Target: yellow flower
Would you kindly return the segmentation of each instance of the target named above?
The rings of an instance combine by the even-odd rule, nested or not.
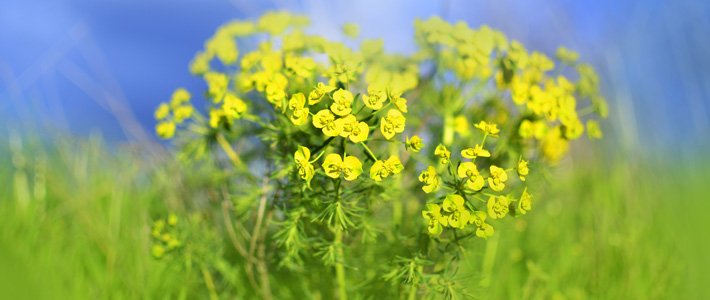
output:
[[[539,120],[540,121],[535,121],[533,124],[533,133],[536,139],[541,139],[546,136],[549,130],[549,129],[545,121]]]
[[[397,109],[404,113],[407,113],[407,101],[406,99],[401,97],[402,92],[400,91],[395,90],[391,90],[389,94],[390,100],[393,103]]]
[[[205,52],[216,56],[224,65],[229,65],[234,63],[237,59],[239,54],[236,43],[233,37],[223,31],[218,30],[216,34],[205,43]]]
[[[566,154],[569,149],[569,141],[563,137],[561,131],[560,126],[556,126],[547,132],[542,139],[542,153],[544,158],[553,165],[559,162],[560,159]]]
[[[473,190],[477,191],[481,190],[485,182],[483,178],[478,171],[476,165],[472,162],[464,162],[459,165],[457,172],[459,177],[466,180],[467,187]]]
[[[527,188],[526,188],[520,198],[518,205],[519,210],[522,214],[526,214],[528,212],[527,211],[531,210],[531,201],[532,195],[528,194],[527,192]]]
[[[384,43],[383,39],[379,38],[381,39],[367,39],[362,42],[360,48],[361,51],[365,57],[371,57],[376,55],[382,52],[383,50]]]
[[[291,110],[296,110],[304,107],[306,103],[306,101],[305,96],[301,93],[296,93],[295,95],[294,93],[288,103],[288,108]]]
[[[198,52],[194,57],[190,63],[189,67],[190,73],[194,75],[198,75],[206,73],[210,68],[209,64],[212,57],[209,53],[202,52]]]
[[[454,120],[454,131],[464,137],[468,136],[470,132],[469,131],[469,125],[468,121],[465,116],[459,115],[461,116],[457,116]]]
[[[528,161],[522,160],[522,157],[520,157],[516,170],[518,175],[521,180],[521,181],[525,181],[525,175],[528,175],[529,171],[528,165]]]
[[[308,100],[309,105],[313,105],[319,103],[322,99],[325,94],[331,92],[336,89],[334,88],[336,87],[328,86],[321,82],[319,82],[313,91],[310,92]]]
[[[313,125],[317,128],[322,129],[323,133],[327,136],[333,137],[338,135],[342,130],[343,125],[341,121],[336,123],[335,117],[330,110],[325,109],[318,112],[313,118]]]
[[[567,139],[572,140],[579,138],[582,134],[584,130],[584,126],[579,120],[575,120],[566,125],[565,123],[564,130],[564,134]]]
[[[208,85],[208,91],[209,95],[213,98],[214,103],[218,103],[222,101],[222,99],[227,91],[229,82],[229,79],[226,74],[214,72],[208,72],[204,74],[204,79]]]
[[[397,133],[400,133],[404,131],[406,118],[397,110],[391,109],[387,112],[387,116],[381,119],[381,131],[385,138],[389,140]]]
[[[190,105],[182,105],[177,107],[176,107],[173,112],[174,116],[174,119],[177,124],[181,123],[186,119],[187,119],[191,117],[194,110],[194,107]]]
[[[435,191],[438,187],[439,180],[437,176],[435,168],[432,166],[428,166],[426,170],[422,171],[419,177],[419,181],[424,183],[424,186],[422,188],[427,194]]]
[[[289,13],[284,11],[271,11],[262,15],[257,22],[257,29],[261,31],[267,32],[272,35],[277,35],[285,31],[288,27],[292,21],[295,16],[293,16]]]
[[[448,222],[449,226],[456,228],[463,229],[465,225],[469,222],[470,216],[470,212],[465,208],[464,203],[464,199],[460,195],[452,194],[446,197],[443,203],[442,207],[445,212],[448,213]]]
[[[533,134],[533,123],[529,120],[526,119],[521,122],[518,132],[519,136],[525,139],[530,138]]]
[[[222,110],[211,109],[209,113],[210,120],[209,121],[210,127],[215,128],[219,127],[220,123],[225,116],[224,111]]]
[[[282,104],[282,100],[286,97],[285,87],[280,85],[275,82],[268,82],[265,87],[265,92],[267,100],[277,109],[281,109]]]
[[[376,181],[380,181],[385,178],[399,173],[404,169],[400,161],[397,156],[392,156],[384,162],[380,160],[376,161],[373,165],[370,170],[370,177]]]
[[[441,163],[442,164],[447,164],[450,162],[450,158],[451,152],[442,144],[440,144],[436,147],[434,155],[439,157],[442,158]]]
[[[174,123],[170,121],[165,121],[158,123],[156,126],[156,132],[159,137],[163,139],[169,139],[173,137],[175,133],[176,127],[175,123]]]
[[[306,101],[305,97],[302,93],[298,93],[293,95],[289,102],[289,109],[290,119],[294,125],[299,126],[304,124],[307,122],[309,115],[309,108],[305,107]]]
[[[354,116],[350,114],[346,116],[338,119],[336,122],[340,122],[342,125],[342,129],[339,134],[340,136],[345,138],[349,136],[354,128],[357,126],[358,122],[355,116]]]
[[[173,237],[168,242],[167,240],[167,245],[168,249],[172,250],[173,249],[177,248],[181,245],[180,242],[180,241]]]
[[[485,222],[487,215],[484,211],[474,211],[471,216],[469,223],[477,226],[476,235],[482,238],[486,239],[494,234],[494,228],[490,225]]]
[[[348,37],[354,39],[358,38],[359,32],[360,30],[358,25],[354,23],[345,23],[342,28],[343,33]]]
[[[314,175],[314,169],[313,165],[309,162],[310,156],[310,152],[308,148],[301,146],[300,145],[298,151],[294,155],[294,159],[297,165],[299,172],[300,177],[308,182],[310,182]]]
[[[503,196],[491,196],[487,202],[488,214],[494,219],[503,218],[508,214],[510,201],[507,197]]]
[[[587,134],[590,140],[591,139],[599,139],[603,137],[603,134],[601,130],[597,121],[595,120],[588,120],[586,125],[587,129]]]
[[[369,129],[370,131],[368,124],[364,122],[358,122],[352,129],[350,136],[349,134],[349,139],[354,143],[358,143],[363,142],[367,140],[369,133]]]
[[[151,254],[156,258],[161,258],[165,253],[165,249],[163,246],[159,245],[154,245],[151,250]]]
[[[170,108],[168,104],[166,103],[161,103],[156,110],[154,114],[155,119],[158,120],[163,120],[167,118],[170,112]]]
[[[352,181],[356,179],[363,171],[361,162],[357,158],[353,156],[348,156],[343,160],[339,154],[329,154],[325,159],[323,165],[326,175],[332,178],[339,178],[342,173],[344,175],[344,179],[348,181]]]
[[[473,125],[477,128],[489,136],[497,138],[498,137],[497,133],[501,130],[497,129],[497,124],[487,123],[485,121],[481,121],[479,124]]]
[[[231,125],[232,120],[236,119],[240,119],[243,113],[247,110],[247,106],[242,100],[232,93],[227,93],[224,98],[224,102],[222,108],[224,115],[227,119]]]
[[[477,157],[489,157],[491,156],[490,152],[482,148],[483,147],[477,144],[474,148],[470,148],[462,150],[461,153],[462,157],[470,159],[474,159]]]
[[[422,214],[425,219],[429,220],[428,230],[431,234],[438,235],[442,232],[442,225],[447,226],[448,222],[446,218],[441,214],[441,207],[436,204],[427,204],[426,206],[427,210],[422,211]]]
[[[184,103],[189,102],[191,97],[190,93],[187,90],[183,88],[177,88],[173,93],[171,97],[170,104],[171,108],[176,108],[180,106]]]
[[[167,223],[171,226],[175,226],[178,222],[178,218],[174,213],[170,213],[168,219]]]
[[[505,170],[494,165],[490,165],[490,176],[488,179],[489,186],[495,191],[499,191],[503,190],[505,186],[504,182],[508,180],[507,174]]]
[[[311,78],[312,74],[315,67],[315,63],[312,58],[308,57],[299,57],[294,54],[290,52],[285,56],[285,66],[287,70],[291,74],[304,78]]]
[[[562,46],[559,46],[556,52],[556,58],[562,62],[566,64],[573,65],[576,63],[579,58],[579,54],[576,52],[568,49]]]
[[[330,107],[335,114],[339,116],[345,116],[349,114],[352,110],[351,106],[353,101],[353,97],[352,93],[346,90],[340,89],[338,91],[334,92],[333,97],[334,103]]]
[[[355,116],[351,115],[346,116],[335,121],[338,127],[342,128],[339,134],[343,138],[349,137],[353,143],[357,143],[362,142],[366,140],[369,134],[369,126],[364,122],[358,122]]]
[[[411,139],[407,136],[405,145],[407,149],[411,148],[414,152],[419,152],[425,145],[422,139],[415,135]]]
[[[383,89],[378,86],[372,84],[368,86],[368,95],[363,95],[362,98],[365,105],[369,108],[373,110],[377,110],[382,108],[383,104],[387,98],[387,95],[384,89]]]

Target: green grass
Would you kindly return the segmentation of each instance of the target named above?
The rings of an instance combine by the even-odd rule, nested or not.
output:
[[[182,167],[170,159],[160,159],[145,150],[125,148],[111,150],[97,139],[82,141],[58,139],[56,143],[46,147],[24,141],[24,150],[11,152],[4,144],[0,148],[0,192],[0,292],[9,298],[60,298],[193,299],[210,297],[209,281],[215,283],[215,295],[226,289],[239,298],[250,297],[249,289],[229,285],[248,282],[237,272],[230,272],[231,265],[219,257],[229,257],[228,237],[209,223],[182,229],[199,238],[191,241],[202,246],[188,261],[165,258],[158,260],[149,255],[153,243],[150,233],[152,220],[173,211],[189,216],[188,211],[213,200],[213,196],[204,194],[205,187],[214,184],[220,174],[206,167]],[[597,159],[605,164],[574,164],[574,169],[552,172],[553,183],[547,192],[535,194],[533,210],[526,217],[499,222],[494,238],[471,249],[464,274],[476,274],[461,280],[470,284],[467,291],[481,299],[703,299],[702,285],[709,251],[706,239],[708,203],[705,162],[682,163],[677,165],[651,163],[650,159]],[[209,260],[222,271],[210,278],[204,277],[202,261]]]

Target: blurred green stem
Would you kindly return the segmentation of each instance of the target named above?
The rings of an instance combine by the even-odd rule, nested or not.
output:
[[[449,146],[453,143],[454,133],[454,128],[455,124],[454,120],[453,113],[447,110],[445,113],[444,120],[443,143],[445,146]]]
[[[210,274],[205,268],[202,268],[202,273],[207,287],[209,291],[210,297],[211,300],[215,300],[219,299],[217,295],[214,283]]]
[[[217,134],[216,138],[218,142],[232,162],[233,162],[235,166],[237,166],[241,165],[241,161],[236,152],[234,151],[229,143],[220,132],[219,134]]]
[[[491,275],[497,252],[497,248],[500,234],[495,234],[487,241],[484,253],[483,263],[482,270],[483,278],[481,284],[484,287],[488,287],[491,282]]]
[[[343,258],[342,239],[342,229],[336,226],[335,237],[335,241],[337,249],[337,254],[338,258],[335,265],[336,271],[336,275],[338,283],[339,299],[342,300],[346,300],[347,296],[345,276],[345,271],[344,266],[341,262]]]

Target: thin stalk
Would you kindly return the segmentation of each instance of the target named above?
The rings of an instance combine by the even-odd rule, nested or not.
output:
[[[219,134],[217,134],[216,138],[218,142],[234,165],[239,167],[242,163],[239,157],[235,151],[234,151],[229,143],[220,132]]]
[[[336,226],[335,238],[335,242],[337,247],[336,252],[337,250],[338,259],[335,265],[336,271],[336,275],[338,283],[339,299],[342,300],[347,300],[347,295],[345,277],[345,271],[344,266],[341,261],[343,256],[342,241],[342,229]]]
[[[367,145],[363,142],[359,143],[363,146],[366,151],[371,157],[372,158],[376,161],[378,160],[377,158],[372,152]]]
[[[216,292],[215,286],[211,276],[209,272],[204,268],[202,268],[202,274],[209,292],[211,300],[218,300],[219,298]]]

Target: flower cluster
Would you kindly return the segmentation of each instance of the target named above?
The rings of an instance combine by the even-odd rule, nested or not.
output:
[[[320,257],[325,267],[335,266],[339,285],[343,284],[346,261],[358,260],[347,256],[348,247],[384,241],[379,233],[396,229],[413,241],[422,232],[429,232],[431,243],[458,243],[469,237],[490,238],[494,233],[493,223],[508,216],[521,217],[533,209],[532,193],[544,168],[559,162],[569,149],[569,143],[586,132],[590,140],[603,137],[599,120],[608,114],[608,107],[599,90],[599,79],[590,65],[578,62],[579,54],[561,47],[553,59],[539,52],[528,52],[520,42],[508,39],[503,33],[484,26],[474,30],[463,22],[451,24],[436,17],[415,22],[415,38],[419,46],[415,55],[386,54],[383,40],[362,40],[357,49],[306,32],[301,28],[309,23],[306,17],[273,11],[254,21],[233,21],[219,28],[190,62],[190,72],[206,83],[205,110],[194,109],[187,91],[178,88],[170,102],[161,104],[155,112],[157,136],[167,139],[176,136],[181,158],[198,160],[214,153],[213,160],[230,178],[222,187],[222,194],[235,193],[234,212],[241,217],[257,216],[253,222],[236,223],[250,249],[241,246],[242,239],[232,232],[229,239],[247,262],[247,278],[266,267],[265,257],[279,257],[280,264],[294,271],[303,270],[309,258]],[[157,258],[180,243],[172,237],[163,240],[165,223],[154,225],[154,237],[162,242],[152,252]],[[358,41],[359,27],[345,23],[341,29],[350,42]],[[264,298],[268,298],[268,285],[258,285],[253,276],[249,283]],[[429,259],[435,256],[433,248],[421,242],[420,255]],[[420,274],[424,259],[405,259]],[[250,192],[260,176],[264,180],[260,192]],[[270,238],[269,224],[282,228]],[[263,244],[265,240],[277,242],[274,250]],[[242,228],[242,224],[254,227],[253,234]],[[224,205],[221,218],[230,217]],[[309,248],[315,255],[301,256]],[[414,211],[418,217],[403,216]],[[392,218],[381,216],[391,211]],[[238,45],[253,46],[239,50]],[[340,289],[342,299],[347,290]],[[232,164],[222,164],[228,158]]]
[[[499,132],[496,125],[482,121],[474,126],[484,134],[481,143],[472,148],[466,148],[460,151],[462,159],[468,159],[472,161],[460,161],[452,172],[454,165],[451,159],[451,151],[443,144],[438,145],[434,154],[440,158],[441,168],[448,168],[452,178],[444,180],[437,172],[435,166],[429,166],[419,175],[419,181],[423,183],[422,190],[428,194],[436,192],[440,186],[455,193],[446,195],[442,203],[429,203],[422,213],[429,224],[429,232],[435,235],[441,234],[444,227],[464,229],[468,223],[476,225],[476,235],[483,238],[487,238],[493,234],[493,227],[485,222],[487,214],[493,219],[502,218],[510,212],[515,213],[515,209],[511,210],[509,206],[515,201],[525,205],[520,209],[523,214],[531,208],[531,195],[525,190],[519,200],[510,200],[510,195],[496,195],[486,192],[488,188],[493,192],[500,192],[505,190],[508,179],[508,173],[515,169],[521,182],[525,181],[524,175],[528,175],[529,169],[526,161],[521,158],[515,167],[507,170],[490,163],[484,173],[480,172],[476,162],[477,157],[490,158],[492,153],[484,148],[487,137],[495,138]],[[476,199],[487,204],[487,210],[480,210],[475,207],[475,201],[466,201]],[[487,201],[482,196],[490,197]]]
[[[156,129],[157,134],[160,138],[167,139],[174,137],[176,126],[184,122],[184,121],[192,116],[194,108],[190,103],[191,96],[189,92],[182,88],[178,88],[174,92],[169,103],[161,103],[154,113],[154,117],[158,122]]]
[[[152,236],[156,244],[155,244],[151,250],[151,254],[156,258],[160,258],[164,256],[166,252],[174,250],[180,247],[182,243],[177,236],[177,231],[176,227],[178,223],[178,217],[174,214],[171,213],[167,219],[159,219],[153,222],[152,227]]]
[[[600,138],[602,134],[597,121],[591,118],[584,126],[581,118],[596,112],[599,117],[604,118],[608,115],[608,105],[599,92],[599,80],[592,66],[584,63],[578,63],[579,55],[575,52],[563,47],[559,48],[555,56],[560,62],[557,66],[551,58],[537,51],[528,52],[522,44],[515,40],[508,40],[503,33],[484,26],[479,29],[471,29],[463,21],[453,25],[436,17],[415,23],[416,37],[422,48],[417,56],[421,60],[431,59],[440,63],[445,70],[449,70],[461,81],[493,78],[499,91],[505,92],[515,105],[525,112],[517,125],[520,137],[524,143],[538,146],[546,160],[551,163],[556,163],[565,155],[569,148],[569,141],[579,138],[586,128],[589,139]],[[579,78],[576,82],[570,81],[565,75],[568,68],[577,72]],[[590,105],[579,110],[580,101],[587,99]]]

